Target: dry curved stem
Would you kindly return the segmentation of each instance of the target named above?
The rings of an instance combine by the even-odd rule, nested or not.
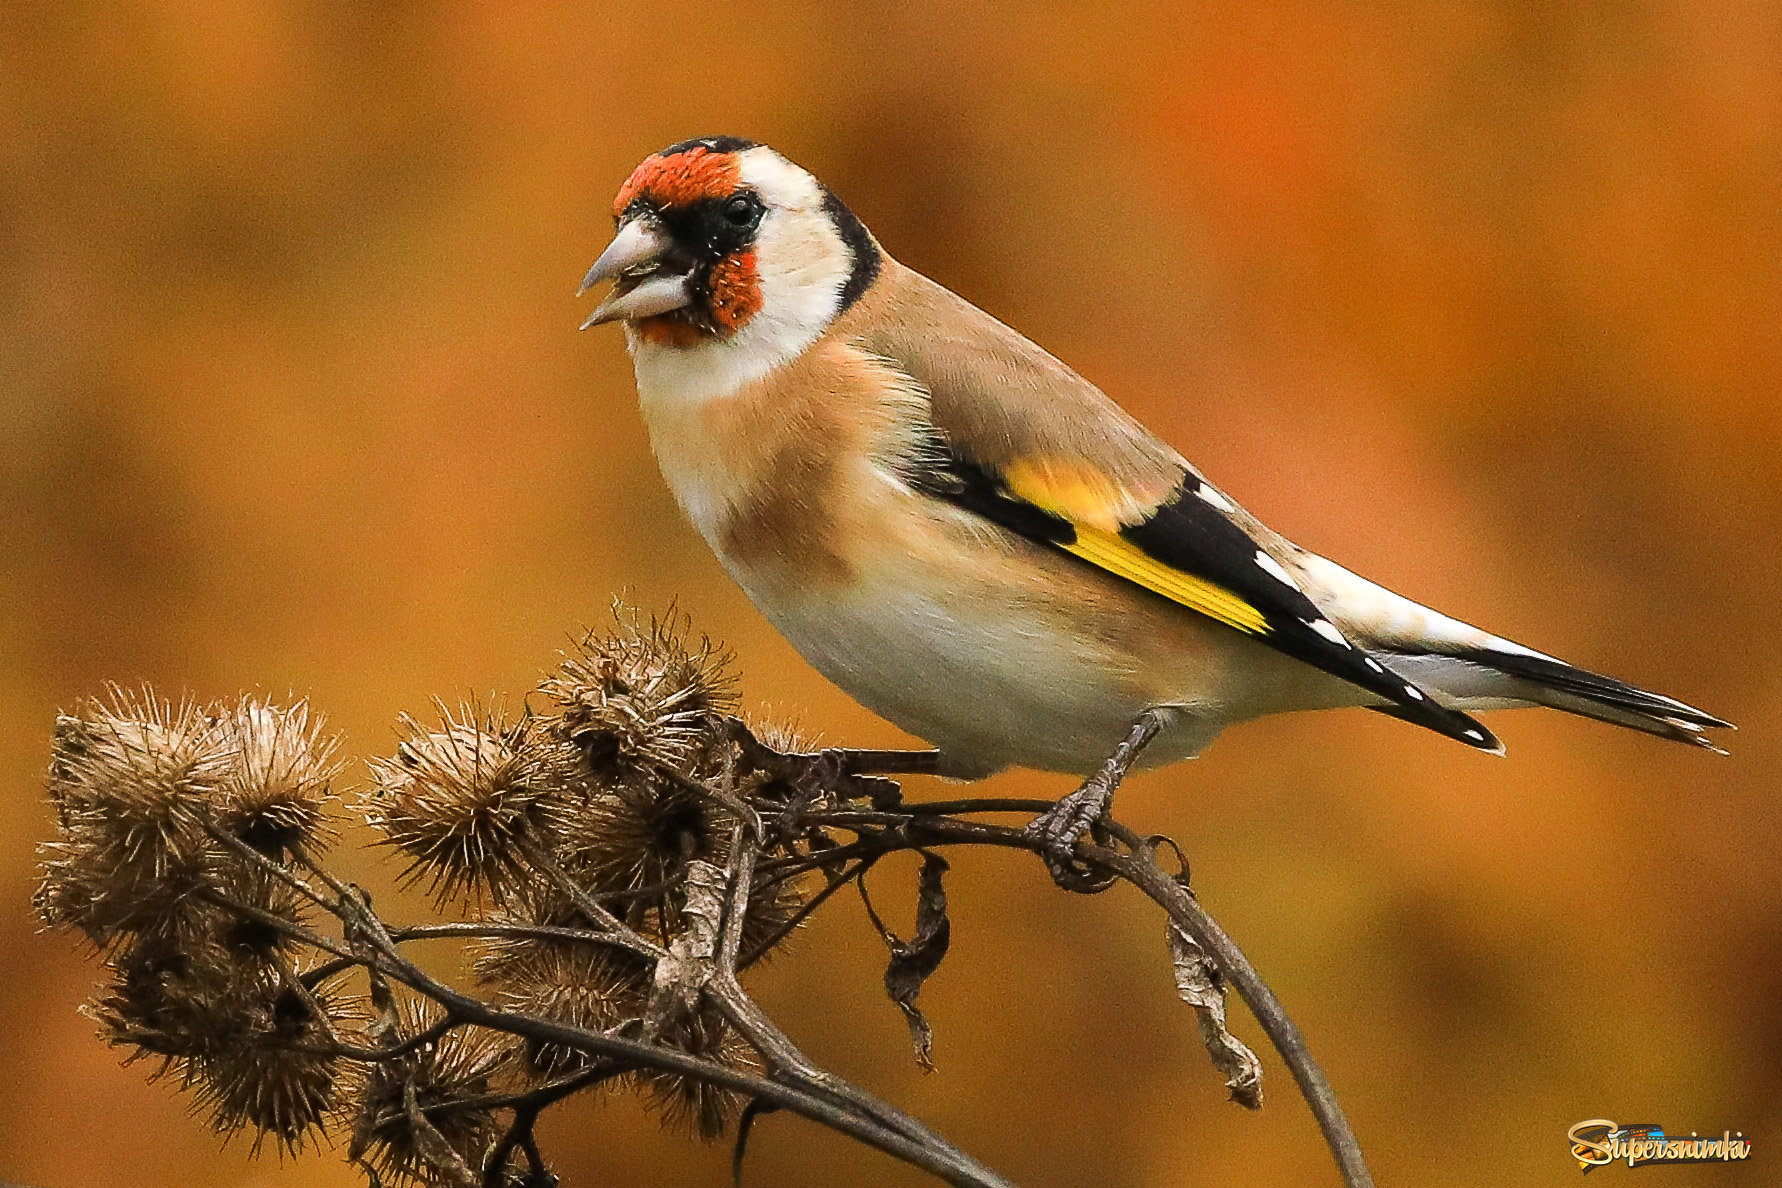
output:
[[[344,969],[358,964],[424,995],[446,1009],[448,1026],[475,1025],[608,1058],[616,1070],[643,1067],[687,1075],[743,1093],[755,1101],[800,1114],[931,1172],[947,1182],[977,1188],[1009,1188],[1009,1183],[900,1110],[814,1065],[743,991],[734,971],[742,915],[733,906],[746,900],[755,849],[737,845],[729,885],[734,927],[726,926],[723,959],[706,988],[724,1015],[770,1063],[775,1076],[758,1079],[670,1048],[494,1008],[431,977],[403,955],[395,936],[419,938],[468,932],[450,925],[392,929],[371,909],[368,898],[307,859],[299,859],[336,893],[331,898],[314,891],[299,877],[281,868],[278,873],[318,905],[341,919],[348,939],[344,944],[248,904],[227,905],[279,932],[335,955]],[[610,931],[524,929],[591,939],[659,956],[663,951],[602,909],[595,912],[613,925]],[[555,1088],[506,1100],[524,1134],[539,1110],[566,1095]],[[417,1039],[383,1050],[345,1049],[359,1058],[387,1060],[418,1047]],[[253,864],[278,865],[219,830],[219,840]],[[575,897],[579,909],[596,907],[583,891]],[[550,862],[551,874],[568,882],[567,877]],[[440,1174],[455,1177],[456,1168],[447,1167]],[[513,930],[484,928],[475,931],[504,932]]]
[[[1352,1128],[1328,1082],[1281,1003],[1238,946],[1178,878],[1155,861],[1156,842],[1104,817],[1100,823],[1121,848],[1078,839],[1072,858],[1088,871],[1129,883],[1163,908],[1174,926],[1183,930],[1216,964],[1222,975],[1238,992],[1293,1075],[1316,1120],[1347,1188],[1371,1188],[1373,1181]],[[1027,813],[1048,811],[1054,803],[1034,800],[976,798],[966,801],[903,804],[893,811],[845,809],[810,814],[812,821],[858,834],[851,852],[879,854],[947,845],[990,845],[1028,850],[1051,863],[1050,840],[1022,829],[957,818],[950,813]]]
[[[1105,765],[1069,805],[1074,810],[1080,801],[1093,806],[1096,814],[1075,837],[1069,864],[1076,869],[1064,884],[1100,891],[1117,879],[1134,885],[1166,911],[1172,924],[1236,988],[1291,1071],[1348,1188],[1371,1188],[1373,1181],[1352,1128],[1296,1025],[1239,947],[1202,906],[1186,885],[1186,877],[1167,874],[1155,859],[1158,839],[1146,839],[1104,816],[1111,793],[1160,726],[1154,714],[1142,715]],[[939,844],[988,844],[1027,849],[1041,856],[1056,879],[1060,872],[1057,831],[1029,826],[1020,830],[953,819],[949,814],[1012,812],[1051,814],[1061,807],[1044,801],[975,798],[870,810],[806,811],[800,821],[857,832],[857,843],[839,849],[860,861],[852,879],[885,852],[921,849],[926,837]],[[1221,1020],[1205,1036],[1214,1064],[1229,1076],[1235,1098],[1255,1108],[1261,1102],[1260,1073],[1240,1056]],[[1106,831],[1126,852],[1079,837],[1092,827]],[[837,875],[825,889],[825,896],[849,880]],[[913,753],[918,769],[924,765],[927,753]],[[828,851],[821,858],[832,862],[838,851]],[[897,770],[888,762],[878,770]]]
[[[1373,1182],[1358,1141],[1330,1085],[1285,1008],[1242,951],[1183,883],[1166,873],[1154,859],[1154,846],[1123,826],[1109,826],[1130,852],[1122,854],[1102,846],[1082,846],[1086,859],[1103,864],[1153,899],[1217,964],[1224,976],[1237,990],[1292,1073],[1315,1118],[1344,1179],[1349,1188],[1371,1188]]]

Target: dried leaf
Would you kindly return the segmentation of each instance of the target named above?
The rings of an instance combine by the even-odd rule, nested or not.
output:
[[[1225,1077],[1232,1099],[1250,1109],[1259,1109],[1262,1104],[1262,1066],[1254,1052],[1228,1032],[1226,1024],[1226,1004],[1222,976],[1208,955],[1191,937],[1172,921],[1169,925],[1169,942],[1178,996],[1195,1010],[1203,1042],[1214,1065]]]
[[[645,1017],[645,1032],[656,1036],[672,1020],[686,1016],[696,1008],[702,988],[712,975],[723,908],[725,870],[710,862],[696,859],[686,864],[685,903],[682,911],[684,930],[674,937],[665,956],[658,961]]]
[[[924,981],[938,968],[950,945],[950,926],[943,877],[950,865],[939,855],[923,851],[923,864],[920,874],[915,937],[907,943],[898,938],[879,918],[866,895],[864,883],[860,883],[861,894],[872,923],[880,933],[891,954],[884,981],[887,994],[906,1016],[917,1060],[925,1071],[932,1071],[933,1030],[915,1002]]]

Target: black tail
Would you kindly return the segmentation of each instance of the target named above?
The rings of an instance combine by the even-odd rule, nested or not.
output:
[[[1382,657],[1389,665],[1396,659],[1413,666],[1410,673],[1434,690],[1451,694],[1465,707],[1467,700],[1496,697],[1538,704],[1722,753],[1726,753],[1700,732],[1707,729],[1734,728],[1731,723],[1682,702],[1547,657],[1493,648],[1478,648],[1433,655]]]
[[[1726,753],[1699,732],[1705,729],[1733,729],[1731,723],[1680,701],[1642,690],[1630,684],[1550,659],[1492,650],[1479,657],[1479,661],[1546,694],[1532,698],[1541,704],[1722,753]]]

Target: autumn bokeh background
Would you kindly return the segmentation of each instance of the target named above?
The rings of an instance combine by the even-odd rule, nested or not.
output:
[[[576,280],[607,238],[606,201],[641,156],[681,137],[723,131],[770,141],[829,181],[897,255],[1021,328],[1096,380],[1276,526],[1383,582],[1530,643],[1699,703],[1744,725],[1727,760],[1550,713],[1499,717],[1505,762],[1364,712],[1275,719],[1231,733],[1202,761],[1130,783],[1121,813],[1183,840],[1202,894],[1277,986],[1342,1094],[1383,1184],[1571,1183],[1564,1129],[1589,1116],[1756,1136],[1752,1166],[1654,1171],[1672,1185],[1774,1182],[1782,1132],[1782,811],[1777,794],[1782,568],[1782,14],[1755,0],[1596,5],[1559,0],[1002,5],[494,4],[13,0],[0,15],[0,1059],[0,1178],[49,1187],[354,1184],[334,1155],[250,1163],[244,1143],[220,1151],[175,1093],[123,1068],[75,1012],[95,967],[69,938],[39,935],[28,907],[52,714],[111,679],[222,697],[244,688],[309,695],[360,757],[390,749],[394,714],[469,691],[523,691],[620,590],[648,608],[679,603],[739,651],[746,695],[845,743],[893,743],[898,735],[828,687],[766,627],[679,518],[650,458],[618,332],[577,333]],[[1028,859],[962,854],[953,883],[954,953],[926,990],[940,1071],[923,1077],[877,984],[884,956],[853,902],[840,901],[755,986],[812,1055],[896,1099],[1022,1184],[1334,1183],[1314,1127],[1277,1062],[1263,1113],[1228,1106],[1171,991],[1159,922],[1134,896],[1066,897]],[[547,1135],[567,1186],[725,1183],[728,1151],[664,1135],[625,1099],[575,1106]],[[759,1126],[748,1183],[915,1184],[916,1174],[790,1118]],[[994,791],[1053,796],[1067,780],[1013,772]],[[389,864],[354,857],[350,874],[385,889]],[[909,900],[887,871],[883,904]]]

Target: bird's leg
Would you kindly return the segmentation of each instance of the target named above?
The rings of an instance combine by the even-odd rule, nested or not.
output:
[[[1114,876],[1097,874],[1073,855],[1074,843],[1106,816],[1115,791],[1145,748],[1169,721],[1167,710],[1153,707],[1142,712],[1134,721],[1130,731],[1096,773],[1025,827],[1023,833],[1042,842],[1042,855],[1055,882],[1064,889],[1091,894],[1105,889],[1114,881]]]

